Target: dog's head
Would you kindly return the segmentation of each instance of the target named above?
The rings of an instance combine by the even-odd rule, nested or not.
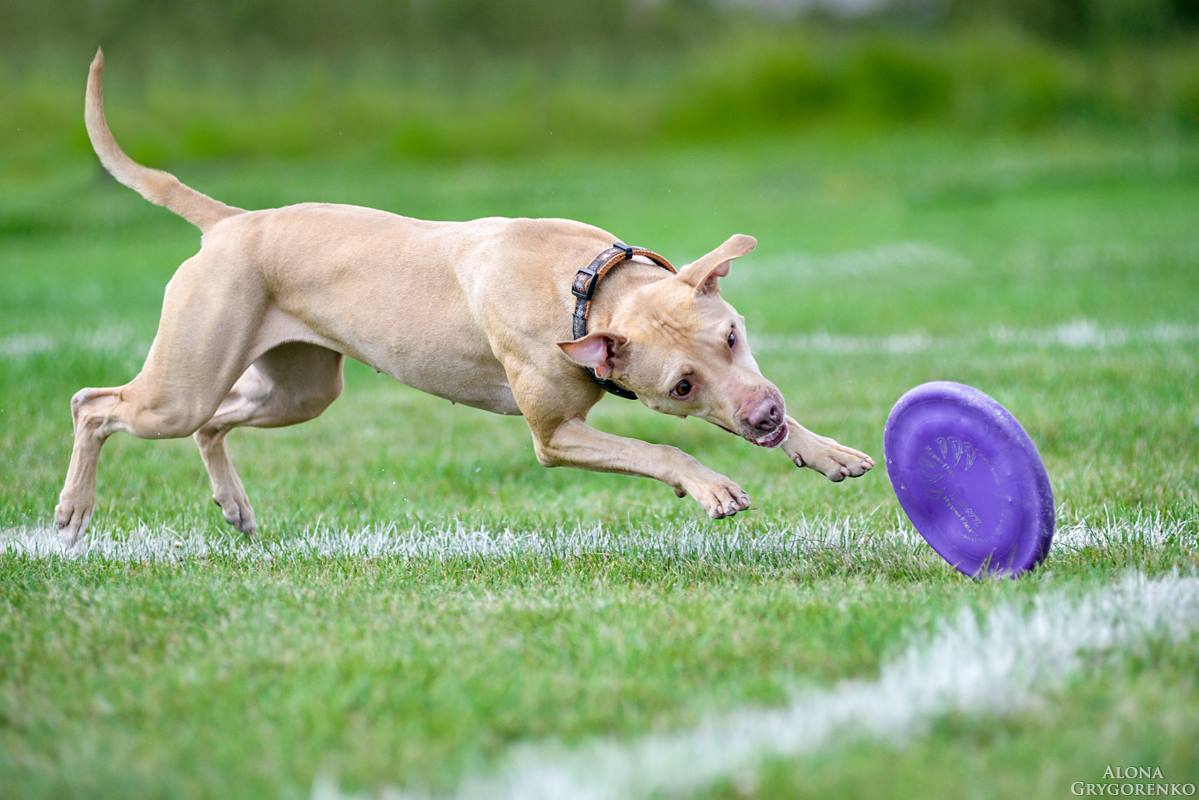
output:
[[[623,297],[617,305],[608,330],[598,330],[572,342],[558,344],[570,359],[635,392],[644,404],[657,411],[677,416],[696,416],[765,447],[777,447],[787,438],[784,401],[778,389],[762,375],[750,350],[744,319],[719,295],[718,281],[729,274],[731,260],[750,252],[757,244],[753,237],[735,234],[717,249],[681,269],[677,275],[653,283]]]

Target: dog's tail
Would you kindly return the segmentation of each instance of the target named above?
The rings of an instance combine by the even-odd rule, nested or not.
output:
[[[85,100],[85,122],[90,141],[103,166],[121,183],[133,189],[152,203],[163,206],[205,231],[223,219],[243,212],[244,210],[224,204],[185,185],[172,174],[143,166],[130,158],[121,148],[111,133],[104,112],[102,78],[104,59],[102,50],[98,49],[90,67]]]

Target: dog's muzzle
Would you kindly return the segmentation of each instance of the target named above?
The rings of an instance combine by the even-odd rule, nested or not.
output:
[[[769,448],[777,447],[785,441],[788,435],[788,430],[782,398],[775,390],[764,394],[743,410],[739,420],[744,431],[743,435],[747,440],[756,445]]]

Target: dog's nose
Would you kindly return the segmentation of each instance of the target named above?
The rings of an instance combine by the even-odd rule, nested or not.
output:
[[[743,418],[746,424],[756,430],[766,432],[774,430],[782,423],[782,411],[781,406],[773,397],[766,397],[755,404]]]

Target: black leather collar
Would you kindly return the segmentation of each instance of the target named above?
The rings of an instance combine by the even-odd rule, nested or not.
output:
[[[598,254],[587,267],[578,270],[572,282],[571,291],[577,300],[572,320],[573,337],[576,341],[586,335],[591,301],[602,278],[616,266],[638,255],[642,256],[672,273],[677,271],[663,256],[643,248],[626,245],[618,241]],[[592,379],[605,390],[617,396],[628,399],[637,399],[637,395],[610,380],[600,378],[592,368],[586,368]]]

